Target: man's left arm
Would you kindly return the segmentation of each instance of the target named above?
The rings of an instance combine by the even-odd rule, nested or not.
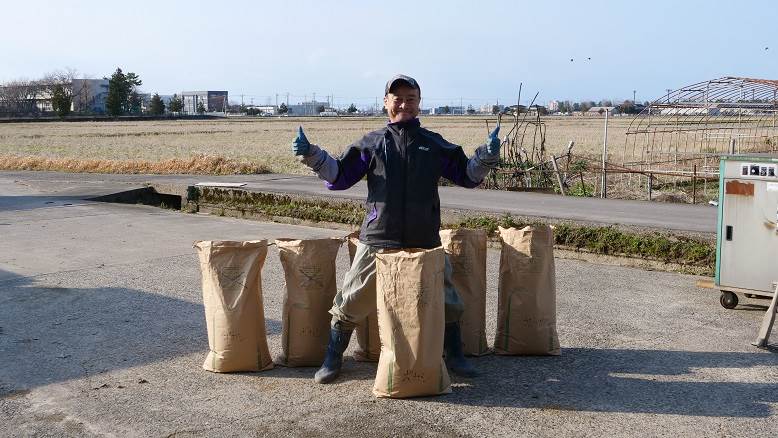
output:
[[[499,125],[488,135],[486,143],[477,148],[473,156],[469,160],[460,147],[449,149],[449,153],[444,156],[444,161],[442,169],[442,175],[456,184],[463,187],[472,188],[478,186],[488,174],[491,169],[497,167],[499,163],[500,154]]]

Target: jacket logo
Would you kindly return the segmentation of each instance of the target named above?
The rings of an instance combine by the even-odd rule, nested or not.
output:
[[[418,149],[424,151],[429,151],[429,148],[428,147],[420,146],[419,145]]]

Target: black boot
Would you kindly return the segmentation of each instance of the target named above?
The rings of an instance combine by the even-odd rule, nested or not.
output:
[[[444,345],[446,364],[449,370],[455,374],[462,377],[476,377],[477,373],[474,367],[465,359],[462,347],[461,329],[459,322],[454,322],[445,324]]]
[[[321,367],[316,373],[314,379],[316,383],[326,384],[334,381],[339,376],[343,361],[343,354],[348,346],[353,330],[344,330],[336,326],[331,328],[329,341],[324,362]]]

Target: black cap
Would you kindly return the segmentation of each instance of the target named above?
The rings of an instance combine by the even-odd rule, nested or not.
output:
[[[390,79],[386,84],[385,91],[385,95],[389,94],[392,88],[399,82],[403,82],[412,88],[418,90],[420,95],[420,88],[416,80],[408,76],[400,74],[397,74]]]

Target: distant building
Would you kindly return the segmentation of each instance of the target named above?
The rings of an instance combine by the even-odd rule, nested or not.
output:
[[[550,100],[548,103],[547,108],[548,112],[553,113],[558,112],[559,110],[559,101],[554,100]]]
[[[330,106],[329,102],[324,102],[318,101],[312,100],[314,101],[303,102],[293,105],[288,106],[288,114],[295,116],[310,116],[319,115],[320,111],[319,111],[322,107],[327,108]]]
[[[495,106],[497,107],[497,113],[502,112],[505,107],[504,105],[498,105],[486,104],[480,107],[480,113],[485,114],[492,114]]]
[[[606,106],[596,106],[590,108],[586,113],[587,116],[604,116],[606,111],[609,111],[611,115],[615,115],[619,113],[618,107],[609,106],[605,107]]]
[[[430,109],[430,115],[461,115],[465,113],[464,107],[460,106],[441,106],[439,107],[435,107]]]
[[[76,113],[91,113],[104,114],[106,111],[106,100],[108,93],[109,83],[109,79],[72,79],[72,111]]]
[[[255,106],[253,107],[262,112],[262,114],[267,115],[275,115],[277,112],[277,107],[273,105],[263,105],[259,106]]]
[[[731,109],[735,112],[731,112],[727,109],[721,109],[716,105],[712,105],[714,106],[691,108],[687,107],[669,108],[665,108],[660,110],[659,114],[664,115],[680,115],[699,116],[703,115],[707,116],[730,115],[738,115],[737,109]],[[657,113],[652,110],[653,115]],[[745,115],[748,113],[744,112],[742,114]],[[744,111],[748,110],[740,110]]]
[[[188,114],[197,114],[197,109],[201,102],[202,103],[206,112],[226,112],[228,103],[228,91],[184,91],[180,94],[183,101],[183,113]]]

